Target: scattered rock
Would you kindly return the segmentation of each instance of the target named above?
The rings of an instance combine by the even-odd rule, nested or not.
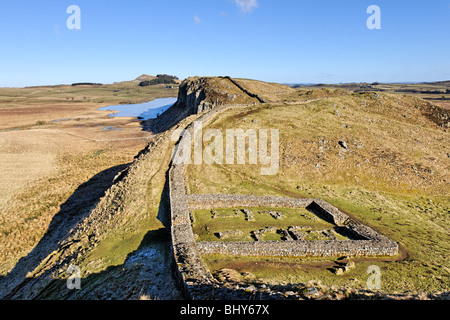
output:
[[[347,262],[344,266],[346,271],[350,270],[351,269],[355,268],[355,264],[354,261],[351,260]]]
[[[347,147],[347,143],[344,141],[339,141],[338,144],[345,149],[349,148]]]
[[[241,279],[242,278],[240,273],[233,269],[230,269],[225,268],[218,270],[215,275],[215,276],[218,280],[223,282],[227,281],[232,282],[239,282]]]
[[[340,275],[344,274],[344,269],[340,267],[336,267],[338,268],[334,268],[334,272],[336,275]]]
[[[246,288],[245,287],[245,292],[252,292],[256,290],[255,286],[251,285],[249,286]]]
[[[252,211],[248,209],[242,209],[242,210],[246,216],[246,220],[249,221],[255,221],[255,219]]]
[[[327,294],[321,296],[316,300],[333,300],[333,297],[331,295]]]
[[[301,292],[304,297],[310,299],[316,298],[320,296],[320,293],[316,287],[310,287],[302,290],[302,292]]]

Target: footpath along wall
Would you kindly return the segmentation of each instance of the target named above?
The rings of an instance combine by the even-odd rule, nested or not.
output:
[[[196,245],[192,229],[192,222],[190,218],[190,211],[188,203],[188,198],[184,163],[174,164],[172,161],[169,173],[169,195],[171,218],[171,227],[172,249],[174,264],[174,275],[178,282],[186,298],[203,300],[218,296],[221,291],[225,297],[229,294],[225,289],[221,287],[213,277],[203,262]],[[214,116],[223,111],[235,107],[245,107],[240,105],[229,105],[218,107],[207,112],[200,116],[196,121],[201,121],[205,125],[212,120]],[[186,134],[181,136],[175,147],[175,152],[180,148],[191,147],[191,140]],[[195,137],[194,126],[193,122],[184,129],[188,131],[191,137]]]

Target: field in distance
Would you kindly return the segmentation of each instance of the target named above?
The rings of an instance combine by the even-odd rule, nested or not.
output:
[[[142,87],[138,85],[140,81],[154,77],[144,75],[132,81],[103,85],[64,85],[18,88],[0,88],[0,182],[0,274],[7,272],[16,262],[36,245],[47,229],[50,222],[63,203],[67,201],[80,185],[95,177],[96,187],[91,191],[91,195],[100,192],[125,165],[131,162],[136,154],[145,147],[152,135],[142,130],[141,123],[134,118],[109,117],[110,111],[98,111],[100,107],[112,105],[146,102],[157,98],[176,97],[178,93],[178,88],[168,88],[164,85],[158,85]]]

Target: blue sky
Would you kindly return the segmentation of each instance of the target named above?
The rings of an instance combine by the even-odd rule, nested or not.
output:
[[[320,1],[288,0],[177,0],[167,1],[145,0],[41,0],[4,0],[0,6],[0,86],[19,86],[81,82],[95,82],[108,83],[133,79],[142,74],[166,73],[176,75],[181,79],[194,75],[205,76],[226,75],[285,83],[313,83],[423,81],[450,80],[450,0],[409,1],[403,0],[324,0]],[[81,30],[69,30],[65,24],[70,15],[65,12],[70,5],[78,5],[81,11]],[[370,15],[366,11],[370,5],[378,5],[381,10],[381,30],[369,30],[365,24]]]

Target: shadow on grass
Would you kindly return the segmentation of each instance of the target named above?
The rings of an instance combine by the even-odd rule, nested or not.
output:
[[[124,164],[109,168],[95,175],[86,182],[80,185],[64,204],[60,205],[60,210],[52,219],[46,232],[39,242],[25,257],[21,258],[10,272],[0,279],[0,298],[7,298],[11,296],[28,282],[27,274],[35,269],[54,251],[60,249],[60,244],[68,238],[72,229],[88,215],[108,189],[113,184],[116,177],[120,172],[128,168],[129,164]]]
[[[157,230],[152,230],[147,233],[136,250],[128,254],[123,264],[108,267],[100,272],[86,275],[81,274],[80,282],[80,289],[69,289],[67,283],[75,283],[70,279],[51,279],[47,284],[34,298],[42,300],[136,300],[140,299],[159,300],[169,300],[182,299],[171,276],[170,264],[171,260],[170,243],[170,234],[164,227]]]

